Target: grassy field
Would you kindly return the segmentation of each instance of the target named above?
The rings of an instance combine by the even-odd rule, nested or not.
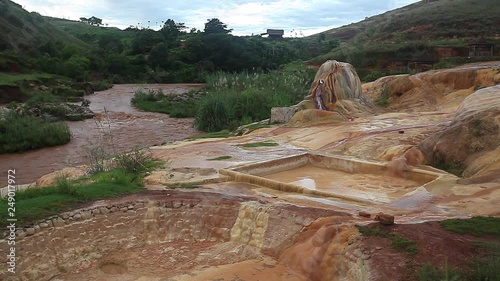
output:
[[[490,217],[474,217],[470,219],[451,219],[445,220],[440,222],[441,226],[447,230],[462,234],[470,234],[476,236],[487,235],[491,235],[500,236],[500,218]]]
[[[32,81],[43,79],[48,79],[57,77],[59,76],[51,74],[45,73],[10,73],[0,72],[0,86],[7,85],[14,86],[18,84],[16,83],[23,80]]]
[[[33,188],[17,192],[15,197],[16,217],[20,225],[26,225],[40,219],[72,209],[86,202],[99,199],[114,197],[126,194],[137,192],[142,190],[142,182],[138,176],[128,173],[122,169],[114,169],[114,170],[99,173],[92,176],[83,178],[77,181],[70,181],[64,178],[59,178],[55,185],[39,188]],[[7,214],[3,211],[0,215],[2,222],[0,226],[4,228]],[[2,199],[0,202],[0,208],[7,210],[8,200]]]
[[[137,192],[143,190],[143,185],[142,180],[145,174],[154,168],[163,164],[163,162],[153,158],[150,154],[142,150],[136,149],[129,153],[121,153],[113,156],[114,161],[107,161],[108,165],[96,167],[94,163],[90,163],[87,169],[90,175],[74,180],[69,180],[63,176],[59,177],[56,183],[50,186],[38,188],[32,188],[16,192],[15,198],[16,215],[19,225],[27,225],[37,220],[43,219],[49,216],[63,212],[68,211],[88,202],[95,200],[120,196]],[[0,228],[4,227],[7,221],[7,212],[0,212]],[[8,198],[4,198],[0,200],[0,208],[6,210],[10,202]],[[99,159],[105,162],[108,158]]]

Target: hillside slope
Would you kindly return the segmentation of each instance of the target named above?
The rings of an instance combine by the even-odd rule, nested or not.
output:
[[[0,51],[11,49],[28,51],[47,41],[60,41],[64,43],[69,43],[81,46],[85,45],[82,41],[67,33],[55,27],[39,14],[34,12],[30,13],[23,9],[20,5],[8,0],[0,0],[0,35]]]
[[[380,66],[382,61],[386,62],[393,59],[406,60],[435,61],[444,56],[467,56],[467,44],[485,40],[491,43],[500,43],[500,6],[497,0],[425,0],[369,18],[362,21],[323,32],[325,40],[336,39],[342,42],[340,46],[312,60],[316,65],[327,59],[334,59],[347,61],[358,67],[367,67]],[[440,54],[435,51],[436,47],[452,48],[447,55]],[[498,55],[498,47],[494,55]]]
[[[427,3],[427,1],[420,1],[416,3],[375,16],[367,18],[360,22],[329,30],[324,32],[327,38],[332,37],[345,41],[352,39],[358,35],[364,33],[364,41],[379,42],[383,42],[398,36],[398,31],[407,40],[459,38],[476,37],[491,37],[500,32],[500,19],[498,15],[500,12],[500,6],[497,0],[440,0]]]
[[[126,45],[130,45],[137,33],[135,29],[121,30],[115,27],[97,26],[92,25],[78,21],[64,19],[45,16],[44,17],[45,20],[54,26],[89,44],[97,44],[98,40],[104,36],[119,38],[122,43]]]

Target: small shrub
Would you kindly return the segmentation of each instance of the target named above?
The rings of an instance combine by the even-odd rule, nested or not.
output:
[[[105,80],[101,80],[96,82],[91,82],[90,85],[93,91],[103,91],[112,88],[113,86],[112,84]]]
[[[51,93],[47,92],[40,92],[38,93],[34,93],[31,98],[26,101],[25,104],[31,106],[39,104],[50,103],[56,103],[64,101],[60,97],[56,96]]]
[[[381,95],[377,98],[376,103],[381,106],[386,107],[390,104],[389,103],[390,93],[389,88],[386,83],[385,85],[384,83],[383,88]]]
[[[87,156],[88,160],[88,163],[86,167],[88,174],[95,174],[101,172],[107,171],[110,167],[108,158],[109,159],[111,156],[103,146],[99,144],[99,146],[90,147],[86,149]]]
[[[149,170],[149,163],[153,161],[153,159],[151,155],[145,151],[140,149],[136,147],[135,149],[128,153],[121,153],[115,156],[114,162],[114,166],[119,169],[123,169],[126,172],[131,174],[138,175]]]
[[[62,194],[72,195],[76,195],[76,191],[69,180],[66,176],[62,175],[63,176],[59,176],[56,180],[56,185],[55,185],[58,191]]]

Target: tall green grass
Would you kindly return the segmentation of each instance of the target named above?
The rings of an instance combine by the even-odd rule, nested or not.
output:
[[[45,147],[60,145],[68,143],[71,139],[71,133],[66,123],[62,122],[51,123],[39,118],[30,116],[23,116],[12,113],[9,113],[4,119],[0,119],[0,153],[11,153],[18,152]]]
[[[315,71],[307,68],[300,63],[293,63],[283,67],[280,71],[265,73],[253,73],[249,72],[235,73],[227,73],[221,72],[208,75],[206,79],[206,89],[209,94],[202,98],[197,112],[195,125],[200,129],[206,131],[216,131],[224,129],[234,129],[241,125],[270,118],[271,107],[291,106],[304,99],[314,78]]]
[[[168,114],[173,117],[196,117],[195,124],[199,129],[208,132],[220,131],[225,129],[232,130],[242,125],[270,118],[271,107],[291,106],[303,100],[307,93],[315,75],[315,71],[304,66],[302,62],[295,62],[284,66],[279,71],[267,72],[252,72],[246,71],[239,73],[232,73],[220,72],[209,74],[206,78],[205,94],[193,92],[180,95],[170,94],[165,95],[161,91],[153,90],[146,91],[138,90],[131,101],[133,105],[143,110]]]

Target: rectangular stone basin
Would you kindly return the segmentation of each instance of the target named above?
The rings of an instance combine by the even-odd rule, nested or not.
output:
[[[234,167],[230,169],[220,169],[220,174],[229,176],[232,181],[245,182],[287,192],[294,192],[325,197],[334,197],[351,201],[357,201],[361,203],[387,203],[430,183],[435,181],[445,174],[415,168],[404,172],[404,177],[395,177],[388,169],[386,163],[373,162],[346,157],[307,153],[278,159]]]

